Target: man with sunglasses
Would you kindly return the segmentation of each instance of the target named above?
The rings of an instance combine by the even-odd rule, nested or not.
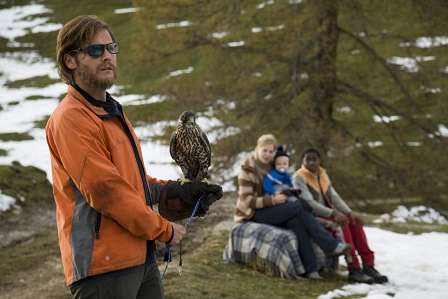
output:
[[[222,188],[218,185],[198,183],[180,185],[178,181],[159,180],[146,174],[139,141],[121,106],[107,91],[118,79],[117,57],[119,46],[109,25],[95,16],[79,16],[68,22],[59,32],[56,46],[58,71],[61,78],[68,86],[68,94],[54,111],[46,126],[46,137],[51,156],[53,189],[56,206],[59,242],[66,281],[74,298],[117,298],[121,299],[164,298],[163,290],[155,254],[155,240],[171,245],[178,245],[186,231],[184,227],[171,221],[189,217],[197,201],[202,198],[195,216],[204,216],[212,203],[223,196]],[[152,204],[159,204],[159,214],[153,213]]]

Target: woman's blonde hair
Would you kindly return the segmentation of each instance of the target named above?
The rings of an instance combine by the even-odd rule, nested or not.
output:
[[[258,159],[258,155],[257,152],[259,148],[265,145],[270,145],[271,143],[274,147],[275,149],[277,143],[275,137],[271,134],[264,134],[258,138],[257,144],[255,148],[255,152],[254,155],[255,159]]]
[[[60,30],[57,38],[56,53],[58,72],[61,79],[65,84],[73,83],[72,71],[67,67],[64,60],[64,56],[72,50],[86,46],[90,43],[98,32],[103,29],[107,30],[111,36],[112,41],[116,41],[111,26],[94,15],[81,15],[71,20]]]

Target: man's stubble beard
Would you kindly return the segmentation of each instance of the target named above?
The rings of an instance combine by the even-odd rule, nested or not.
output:
[[[84,82],[91,87],[95,88],[108,89],[112,87],[116,83],[118,79],[118,66],[114,66],[110,63],[104,63],[97,67],[97,70],[101,69],[105,65],[110,65],[113,69],[113,78],[109,78],[101,79],[97,78],[96,74],[91,72],[86,65],[78,62],[78,67],[75,71],[79,78]]]

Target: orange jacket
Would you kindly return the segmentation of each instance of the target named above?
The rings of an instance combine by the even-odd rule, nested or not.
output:
[[[46,125],[46,136],[51,156],[53,189],[55,200],[59,242],[67,285],[89,276],[124,269],[145,263],[147,250],[154,250],[154,246],[147,246],[147,241],[156,239],[166,243],[172,236],[172,227],[168,221],[153,211],[147,199],[143,182],[163,185],[167,182],[147,176],[144,168],[140,171],[132,145],[132,138],[135,143],[140,160],[143,161],[139,142],[128,119],[124,116],[123,123],[120,122],[120,106],[117,102],[118,109],[106,109],[85,97],[73,87],[68,85],[68,94],[55,110]],[[125,128],[126,124],[129,129],[128,134],[133,137],[128,138]],[[158,203],[158,198],[152,200]]]

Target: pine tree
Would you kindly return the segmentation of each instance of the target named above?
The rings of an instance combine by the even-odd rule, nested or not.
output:
[[[429,201],[437,200],[447,189],[446,140],[441,131],[446,123],[447,104],[445,100],[448,57],[445,50],[448,38],[443,35],[448,23],[448,5],[445,1],[327,0],[244,1],[136,0],[135,6],[141,8],[137,15],[139,29],[135,44],[133,71],[145,79],[144,91],[149,94],[164,94],[170,109],[165,110],[165,117],[175,120],[183,109],[188,108],[220,120],[221,124],[212,128],[219,138],[212,148],[214,169],[225,178],[234,179],[223,169],[230,169],[243,153],[251,151],[259,135],[269,132],[275,135],[291,154],[295,168],[300,167],[300,154],[306,147],[313,146],[321,151],[324,163],[338,191],[348,199],[355,199],[420,196]]]

